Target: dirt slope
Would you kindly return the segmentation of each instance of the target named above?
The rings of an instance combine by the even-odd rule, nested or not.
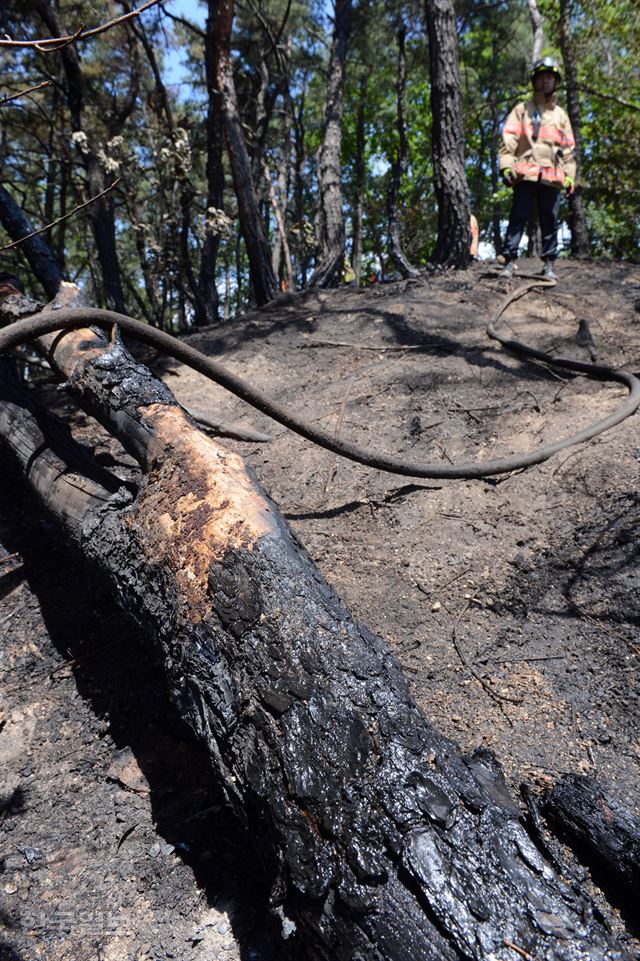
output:
[[[564,771],[591,772],[637,814],[639,805],[638,656],[640,652],[639,448],[638,415],[604,435],[525,472],[486,481],[412,482],[337,459],[269,421],[189,370],[151,357],[181,402],[198,412],[264,430],[274,437],[270,444],[236,444],[284,512],[300,541],[358,616],[392,643],[412,682],[416,698],[433,722],[465,747],[490,746],[502,761],[516,794],[521,782],[542,783]],[[264,899],[249,850],[226,820],[199,752],[173,716],[138,630],[119,615],[102,587],[55,545],[55,536],[9,477],[0,494],[0,540],[9,559],[0,558],[0,659],[6,687],[0,759],[4,764],[0,815],[4,933],[0,958],[102,959],[270,959],[287,953],[259,907]],[[622,387],[554,374],[512,358],[485,338],[484,325],[506,289],[480,265],[467,272],[355,291],[310,292],[189,340],[302,415],[367,447],[447,463],[528,449],[578,429],[612,409],[624,395]],[[560,262],[558,289],[531,293],[510,309],[504,323],[520,340],[586,361],[590,351],[575,338],[581,320],[588,320],[600,363],[640,371],[640,267]],[[624,934],[618,911],[602,902],[614,925]]]

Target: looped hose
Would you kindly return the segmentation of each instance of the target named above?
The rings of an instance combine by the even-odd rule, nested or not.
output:
[[[629,398],[618,410],[574,435],[526,453],[520,453],[482,462],[447,465],[417,462],[394,456],[372,453],[352,443],[338,438],[296,417],[285,408],[201,352],[170,335],[125,315],[116,312],[94,308],[79,308],[47,309],[37,316],[17,321],[0,331],[0,352],[47,333],[92,325],[107,326],[117,325],[136,339],[157,349],[190,367],[231,392],[258,410],[310,441],[338,455],[372,468],[405,476],[435,479],[475,479],[506,473],[542,462],[559,451],[592,438],[624,420],[640,406],[640,381],[631,374],[598,365],[557,358],[499,334],[495,325],[508,305],[534,287],[554,285],[550,282],[538,279],[520,287],[505,299],[487,327],[487,334],[516,356],[533,359],[550,366],[624,384],[629,390]]]

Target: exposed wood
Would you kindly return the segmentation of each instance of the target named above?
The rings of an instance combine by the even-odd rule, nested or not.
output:
[[[135,501],[128,491],[115,491],[98,505],[92,500],[67,528],[70,537],[109,577],[120,600],[154,639],[174,701],[209,752],[231,804],[256,841],[272,879],[272,903],[309,958],[329,961],[487,958],[516,961],[522,951],[539,959],[623,959],[581,896],[547,864],[520,823],[496,762],[487,752],[466,760],[453,743],[439,736],[411,699],[404,675],[385,643],[354,621],[290,533],[283,518],[240,459],[198,431],[164,385],[130,357],[117,337],[110,341],[91,329],[40,338],[53,364],[83,407],[99,418],[139,461],[143,474]],[[75,293],[69,285],[62,296],[73,303]],[[2,440],[12,447],[12,430]]]

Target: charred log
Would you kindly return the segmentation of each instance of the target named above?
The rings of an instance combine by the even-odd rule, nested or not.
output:
[[[578,775],[565,775],[556,784],[546,799],[544,807],[545,813],[559,835],[581,854],[581,859],[597,866],[609,882],[626,898],[640,898],[640,820],[606,795],[598,784],[590,777]]]
[[[100,419],[140,462],[142,474],[137,497],[119,489],[89,503],[65,529],[77,546],[107,574],[121,603],[153,638],[174,702],[209,752],[230,804],[261,849],[272,880],[272,904],[309,958],[337,961],[399,959],[519,959],[526,954],[541,959],[620,959],[624,956],[592,913],[587,901],[552,870],[522,826],[495,762],[485,754],[466,760],[454,744],[437,733],[412,700],[405,677],[385,642],[354,621],[288,530],[285,521],[239,457],[202,435],[163,384],[130,357],[120,340],[87,329],[41,338],[41,345],[82,406]],[[1,438],[11,449],[15,432],[10,426]]]

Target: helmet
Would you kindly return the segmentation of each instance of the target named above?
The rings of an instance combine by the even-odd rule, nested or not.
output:
[[[561,82],[562,76],[560,68],[557,62],[550,57],[546,57],[537,61],[531,71],[530,78],[532,82],[538,74],[546,72],[552,73],[556,79],[556,85]]]

